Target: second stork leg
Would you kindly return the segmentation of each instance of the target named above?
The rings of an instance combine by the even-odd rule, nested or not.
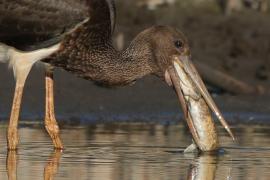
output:
[[[46,71],[45,76],[46,80],[46,99],[45,118],[45,126],[47,131],[51,138],[53,142],[55,150],[56,149],[63,149],[63,146],[60,138],[59,131],[60,131],[55,117],[54,104],[54,92],[53,71],[53,67],[49,66],[47,68],[46,66]]]

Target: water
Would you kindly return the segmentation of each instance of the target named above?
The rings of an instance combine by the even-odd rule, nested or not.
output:
[[[237,143],[233,143],[223,130],[219,128],[223,150],[216,154],[211,155],[203,154],[183,154],[183,149],[191,143],[190,136],[183,124],[170,126],[132,123],[130,124],[111,124],[89,125],[73,127],[62,127],[62,136],[65,147],[64,152],[54,151],[50,140],[46,133],[40,125],[28,125],[20,128],[20,137],[21,141],[18,153],[11,152],[7,155],[5,135],[6,127],[0,126],[0,179],[4,180],[8,179],[8,173],[11,180],[15,179],[24,180],[54,179],[59,180],[73,179],[78,180],[142,180],[174,180],[194,179],[198,180],[205,179],[227,179],[243,179],[247,180],[252,179],[265,180],[270,178],[270,131],[268,126],[244,125],[237,125],[233,129],[238,139]]]

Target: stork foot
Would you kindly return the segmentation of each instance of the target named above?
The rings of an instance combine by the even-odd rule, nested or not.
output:
[[[63,146],[60,137],[60,132],[59,127],[56,120],[55,116],[54,105],[54,89],[53,72],[53,68],[50,66],[49,65],[46,69],[46,107],[45,112],[46,110],[45,119],[45,127],[53,142],[55,150],[56,149],[63,149]]]
[[[45,127],[52,140],[55,149],[61,149],[59,150],[63,149],[63,147],[60,137],[59,132],[59,128],[55,119],[45,119]]]

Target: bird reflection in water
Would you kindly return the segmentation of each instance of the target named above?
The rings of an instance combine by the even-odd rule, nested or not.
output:
[[[8,151],[7,157],[7,161],[6,163],[7,169],[8,179],[11,180],[16,180],[17,178],[17,151]]]
[[[44,169],[44,180],[53,180],[55,175],[57,174],[59,166],[62,153],[62,151],[60,150],[55,150],[52,154],[48,159]],[[17,178],[17,151],[8,151],[6,164],[7,170],[8,180],[16,180]]]
[[[187,170],[187,180],[214,180],[217,174],[218,166],[220,159],[219,155],[217,154],[188,154],[183,156],[193,156],[188,158],[192,159],[191,160],[190,166]],[[45,165],[44,170],[44,180],[53,180],[56,175],[58,171],[62,154],[62,151],[56,149],[48,159]],[[8,180],[16,180],[17,178],[17,152],[15,151],[8,151],[7,158],[7,168]],[[227,176],[228,177],[225,177],[230,179],[230,169],[226,168],[222,168],[222,172],[218,172],[220,173]]]
[[[218,154],[209,154],[205,153],[207,154],[201,154],[194,158],[193,162],[191,163],[188,171],[188,175],[187,180],[212,180],[216,179],[217,175],[217,173],[220,173],[226,175],[226,178],[224,179],[230,179],[231,175],[231,173],[230,168],[221,168],[222,170],[222,172],[217,172],[218,168],[218,166],[220,159]]]
[[[46,165],[44,169],[44,180],[52,180],[58,171],[58,168],[59,166],[62,153],[62,151],[60,150],[55,150],[52,154],[50,158],[48,160]]]

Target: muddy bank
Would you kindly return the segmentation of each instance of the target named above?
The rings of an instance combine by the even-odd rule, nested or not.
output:
[[[58,69],[55,76],[56,87],[55,85],[56,109],[57,119],[73,124],[93,122],[128,121],[138,121],[168,123],[176,123],[183,120],[181,109],[177,97],[174,93],[165,83],[154,77],[148,77],[137,82],[134,86],[119,88],[109,89],[98,87],[88,81],[77,78],[72,75]],[[252,122],[270,122],[270,106],[269,96],[233,96],[229,94],[223,94],[221,95],[214,95],[215,100],[227,119],[231,122]],[[41,122],[44,117],[44,105],[45,85],[42,68],[35,68],[32,72],[27,83],[22,106],[21,120],[32,120]],[[0,120],[7,120],[9,115],[12,101],[14,82],[11,72],[8,72],[5,67],[1,66],[0,71],[6,76],[0,76],[0,82],[10,82],[1,84],[0,91],[1,102],[0,105]]]

